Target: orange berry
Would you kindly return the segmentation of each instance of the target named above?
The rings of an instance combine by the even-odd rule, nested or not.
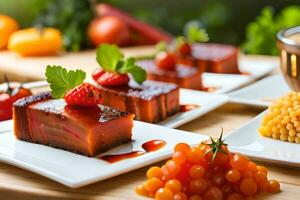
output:
[[[191,148],[188,144],[184,143],[179,143],[175,146],[174,151],[175,152],[180,152],[186,155],[188,154],[188,153],[191,149]]]
[[[246,170],[249,164],[249,158],[243,155],[239,154],[235,154],[231,157],[230,162],[231,167],[240,171]]]
[[[251,161],[249,161],[248,168],[248,170],[252,172],[253,173],[257,172],[257,167],[255,163]]]
[[[263,189],[264,186],[267,181],[267,176],[264,172],[260,171],[257,171],[254,175],[254,179],[257,184],[257,185],[259,189]]]
[[[181,164],[185,162],[186,158],[185,154],[179,151],[175,152],[174,151],[172,158],[176,163]]]
[[[159,179],[154,177],[155,178],[152,178],[146,181],[144,185],[145,189],[149,192],[156,192],[159,188],[163,187],[164,183]]]
[[[176,179],[172,179],[170,180],[165,183],[165,187],[166,187],[172,190],[173,193],[177,193],[181,191],[182,187],[181,182]]]
[[[155,166],[151,167],[147,172],[146,175],[148,179],[155,178],[153,177],[161,179],[163,174],[162,170],[161,168],[157,166]]]
[[[221,200],[223,199],[223,195],[222,191],[217,187],[213,186],[211,187],[206,191],[204,196],[204,200]]]
[[[193,164],[197,164],[201,162],[203,159],[205,155],[203,151],[199,148],[196,147],[192,148],[190,152],[187,155],[187,161]]]
[[[168,188],[161,188],[156,192],[155,196],[155,200],[172,200],[174,199],[174,195],[172,191]]]
[[[138,185],[135,190],[135,192],[139,195],[144,196],[148,196],[149,193],[148,192],[145,188],[143,184],[139,185]]]
[[[229,196],[227,199],[228,200],[244,200],[244,198],[241,194],[237,193],[233,193],[230,195]]]
[[[267,176],[268,174],[268,169],[266,167],[262,166],[257,166],[257,171],[260,171],[266,174]]]
[[[239,171],[235,169],[231,169],[227,171],[225,177],[228,182],[234,183],[238,181],[241,177],[241,175]]]
[[[242,175],[243,178],[253,178],[253,173],[251,171],[245,170],[247,171],[243,171],[241,175]]]
[[[172,160],[170,160],[166,162],[166,167],[169,173],[173,175],[174,176],[175,176],[180,172],[181,168],[180,164],[179,164]]]
[[[189,200],[202,200],[204,199],[200,196],[198,195],[194,195],[190,197]]]
[[[206,180],[203,178],[197,178],[199,179],[194,179],[190,181],[189,186],[189,190],[191,194],[193,194],[202,195],[206,190],[208,186],[207,180]]]
[[[178,192],[180,193],[176,193],[174,196],[174,200],[188,200],[188,198],[186,194],[182,192]]]
[[[269,180],[268,183],[267,187],[267,191],[270,193],[276,193],[280,191],[280,185],[278,181],[274,180]]]
[[[233,191],[231,184],[227,183],[228,184],[223,185],[221,188],[222,191],[225,196],[227,196],[232,193],[232,189]]]
[[[193,178],[199,178],[203,177],[204,173],[205,173],[205,169],[202,165],[198,164],[197,164],[195,165],[194,165],[190,168],[189,173],[190,177]]]
[[[213,176],[211,181],[214,186],[218,186],[219,187],[223,185],[224,183],[225,185],[225,175],[222,173],[215,173]]]
[[[241,193],[247,196],[251,196],[255,194],[257,191],[257,185],[255,181],[251,178],[246,178],[242,180],[240,186]]]

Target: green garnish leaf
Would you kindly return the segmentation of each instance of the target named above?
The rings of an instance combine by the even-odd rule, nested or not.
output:
[[[168,50],[168,45],[165,41],[161,41],[155,45],[155,50],[156,48],[157,52],[166,51]]]
[[[47,82],[50,84],[51,92],[53,98],[62,98],[67,91],[74,88],[79,85],[83,82],[86,76],[85,72],[81,70],[72,70],[68,71],[64,68],[60,66],[56,66],[54,65],[52,66],[48,65],[46,69],[46,73],[45,74]]]
[[[192,25],[188,27],[186,35],[187,39],[190,43],[199,42],[207,42],[209,39],[208,34],[207,34],[205,29],[202,29],[197,26],[193,25]]]
[[[220,136],[217,140],[215,140],[211,137],[210,136],[211,143],[209,144],[208,145],[212,148],[205,153],[207,154],[211,152],[213,153],[213,155],[211,161],[212,162],[214,161],[218,153],[219,152],[224,154],[227,155],[227,151],[226,153],[222,148],[222,146],[227,146],[227,144],[225,144],[223,138],[222,140],[223,134],[223,128],[222,128]]]
[[[131,57],[126,59],[124,57],[120,51],[117,46],[113,45],[106,44],[102,44],[99,48],[98,46],[97,55],[97,60],[101,67],[106,71],[118,73],[123,74],[127,74],[127,73],[131,74],[133,78],[136,82],[140,84],[144,82],[146,79],[146,71],[142,68],[134,63],[137,61],[135,59]]]
[[[97,50],[97,61],[104,70],[107,71],[115,72],[117,67],[118,62],[123,59],[123,55],[122,54],[116,45],[102,44]]]

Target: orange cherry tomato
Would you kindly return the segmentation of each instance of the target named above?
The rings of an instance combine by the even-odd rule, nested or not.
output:
[[[150,178],[152,179],[148,179],[145,183],[144,186],[147,191],[150,192],[156,192],[159,188],[163,187],[164,184],[160,179],[156,178]]]
[[[213,186],[211,187],[205,192],[204,196],[204,200],[221,200],[223,199],[223,195],[222,191],[217,187]]]
[[[250,196],[254,195],[257,191],[257,185],[255,181],[251,178],[247,178],[242,180],[240,185],[240,189],[243,195],[244,194],[246,196]]]
[[[267,175],[268,175],[268,169],[266,167],[262,166],[257,166],[256,168],[258,169],[256,170],[264,173]]]
[[[8,16],[4,15],[0,15],[0,50],[3,49],[5,49],[7,46],[10,35],[17,30],[18,30],[19,26],[16,20]]]
[[[194,147],[194,149],[193,147],[189,153],[188,153],[187,157],[187,161],[193,164],[198,164],[202,162],[204,158],[205,154],[204,153],[200,148],[196,147]]]
[[[270,180],[269,182],[268,180],[267,191],[270,193],[276,193],[280,191],[280,185],[278,181],[274,180]]]
[[[198,195],[194,195],[190,197],[189,200],[202,200],[204,199],[200,196]]]
[[[228,182],[234,183],[238,181],[239,179],[240,181],[241,176],[240,172],[238,170],[234,169],[231,169],[227,171],[225,177]]]
[[[248,165],[248,170],[252,172],[253,173],[257,172],[257,167],[255,163],[251,161],[250,161]]]
[[[243,195],[242,195],[238,193],[233,193],[230,195],[229,196],[227,199],[228,200],[244,200],[244,199]]]
[[[163,175],[162,169],[161,168],[157,166],[155,166],[151,167],[147,172],[146,175],[148,179],[154,178],[158,178],[161,179]]]
[[[140,184],[142,185],[138,185],[135,190],[138,195],[144,196],[148,196],[149,194],[147,190],[145,189],[144,184]]]
[[[233,190],[231,184],[227,184],[229,183],[226,184],[221,187],[222,193],[223,191],[224,196],[227,196],[232,193]]]
[[[186,194],[182,192],[178,192],[180,193],[176,193],[174,196],[174,200],[188,200],[188,198]]]
[[[161,188],[156,192],[155,196],[155,200],[172,200],[174,199],[174,195],[172,191],[168,188]]]
[[[190,181],[189,186],[189,190],[191,194],[195,194],[200,195],[204,194],[204,193],[206,190],[208,186],[208,185],[207,181],[203,178],[197,178],[199,179],[194,179]]]
[[[239,154],[235,154],[231,157],[230,162],[231,167],[240,171],[246,170],[249,164],[249,158],[243,155]]]
[[[257,185],[260,190],[263,189],[267,181],[267,176],[264,172],[260,171],[257,171],[254,175],[254,179],[257,184]]]
[[[225,177],[223,173],[215,173],[212,178],[211,183],[215,186],[221,187],[221,186],[225,184],[226,180],[225,182]]]
[[[186,161],[186,155],[184,153],[177,151],[178,152],[174,152],[172,158],[176,163],[180,164]]]
[[[120,19],[116,17],[112,16],[107,16],[99,18],[93,20],[90,24],[88,28],[88,34],[89,38],[94,45],[95,46],[97,46],[103,43],[115,44],[119,46],[125,46],[129,44],[130,40],[130,32],[128,27],[126,23]]]
[[[174,177],[180,172],[181,168],[180,164],[176,163],[174,160],[170,160],[166,162],[166,167],[169,173],[171,173]]]
[[[178,143],[174,148],[174,152],[180,152],[184,154],[185,155],[186,155],[190,152],[191,148],[188,144],[184,143]]]
[[[179,193],[181,191],[182,187],[181,182],[176,179],[170,179],[172,180],[168,180],[165,184],[165,188],[166,187],[172,190],[173,193]]]
[[[199,178],[203,177],[205,172],[205,168],[201,165],[199,164],[195,164],[197,165],[194,165],[190,168],[189,173],[190,177],[193,178]]]

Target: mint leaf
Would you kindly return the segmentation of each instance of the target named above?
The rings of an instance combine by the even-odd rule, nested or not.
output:
[[[197,26],[192,26],[192,25],[188,27],[187,32],[187,38],[190,43],[199,42],[207,42],[209,39],[208,35],[205,30],[206,29],[201,29]]]
[[[106,71],[116,72],[117,64],[118,64],[119,60],[123,59],[123,55],[122,54],[116,45],[102,44],[97,50],[97,61],[102,68]]]
[[[127,74],[127,73],[131,74],[133,78],[136,82],[140,84],[144,82],[146,79],[146,71],[142,68],[138,66],[135,64],[136,60],[132,57],[125,59],[121,52],[119,50],[117,46],[113,45],[105,44],[103,44],[98,47],[97,54],[97,60],[101,67],[106,71],[118,73],[123,74]]]
[[[50,84],[51,92],[53,98],[62,98],[67,91],[74,88],[79,85],[83,82],[86,76],[85,72],[81,70],[75,70],[77,71],[72,70],[68,71],[64,68],[60,66],[52,66],[48,65],[46,69],[46,73],[45,74],[47,82]]]
[[[131,74],[133,78],[137,83],[141,84],[146,80],[147,76],[146,71],[142,68],[136,65],[132,65],[134,66],[131,66],[127,68],[127,72]]]

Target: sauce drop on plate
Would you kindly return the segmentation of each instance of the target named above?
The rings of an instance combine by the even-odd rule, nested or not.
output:
[[[151,152],[156,151],[160,149],[166,145],[166,142],[162,140],[151,140],[147,142],[145,142],[142,146],[142,148],[147,152]]]
[[[201,106],[200,105],[192,104],[188,104],[184,105],[180,105],[180,112],[186,112],[197,108]]]
[[[125,159],[134,158],[142,155],[146,153],[142,151],[133,151],[131,152],[121,154],[109,155],[107,155],[101,156],[100,159],[106,161],[110,163],[114,163]]]

